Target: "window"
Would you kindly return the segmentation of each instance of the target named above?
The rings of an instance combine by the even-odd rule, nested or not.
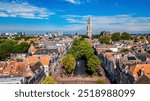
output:
[[[9,75],[9,72],[5,72],[4,75]]]

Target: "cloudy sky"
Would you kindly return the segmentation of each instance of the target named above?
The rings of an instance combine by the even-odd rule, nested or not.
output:
[[[126,31],[134,33],[141,32],[150,32],[150,0],[0,0],[0,32],[18,32],[18,31],[30,33],[43,33],[52,31],[61,30],[65,32],[66,33],[76,33],[74,32],[82,33],[86,33],[86,28],[87,18],[90,17],[92,18],[93,27],[93,31],[94,33],[98,33],[105,30],[106,31],[116,32],[120,31],[121,32]]]

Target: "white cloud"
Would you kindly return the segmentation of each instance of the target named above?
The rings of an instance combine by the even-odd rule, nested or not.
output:
[[[45,8],[41,8],[30,4],[26,2],[0,2],[0,17],[16,17],[25,18],[40,19],[46,19],[51,15],[55,14],[56,13],[52,12]]]
[[[81,4],[89,2],[96,2],[98,0],[64,0],[67,2],[74,4]]]
[[[93,26],[93,33],[99,33],[102,31],[107,31],[116,32],[120,31],[121,32],[125,31],[130,32],[150,32],[150,17],[146,17],[140,16],[142,17],[137,17],[129,15],[123,15],[105,16],[93,16],[91,15],[92,22]],[[41,25],[43,26],[37,25],[33,25],[35,26],[29,25],[25,25],[27,26],[21,25],[4,25],[0,27],[0,30],[3,31],[9,31],[13,32],[16,31],[33,32],[48,32],[52,31],[61,30],[65,32],[69,32],[76,33],[74,32],[82,33],[86,33],[87,29],[87,19],[90,15],[83,16],[77,15],[68,15],[62,17],[67,19],[65,20],[69,22],[63,25],[64,26],[58,25]],[[2,15],[1,12],[0,15]],[[31,17],[33,16],[31,15],[30,15]]]
[[[67,15],[66,18],[69,24],[70,23],[74,30],[75,28],[77,32],[78,31],[81,31],[80,24],[82,27],[82,31],[86,31],[87,18],[90,16],[92,18],[93,28],[94,32],[99,32],[104,30],[113,32],[118,31],[126,31],[130,32],[145,31],[150,31],[150,17],[139,17],[128,15],[122,15],[106,16],[94,16],[88,15],[84,16],[74,15]],[[70,20],[67,19],[72,19]],[[72,26],[75,25],[74,27]],[[84,27],[82,26],[85,25]]]
[[[8,14],[4,13],[5,12],[0,12],[0,17],[8,17]]]
[[[65,20],[69,21],[69,23],[76,23],[78,21],[75,19],[69,18]]]
[[[67,2],[75,4],[79,4],[82,3],[78,0],[66,0]]]

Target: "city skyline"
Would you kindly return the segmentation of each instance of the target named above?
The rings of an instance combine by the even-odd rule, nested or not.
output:
[[[18,32],[37,33],[48,32],[50,31],[61,30],[67,33],[67,32],[72,33],[78,32],[79,33],[85,33],[86,35],[86,28],[87,18],[91,16],[93,28],[93,34],[98,33],[103,30],[113,32],[124,31],[136,33],[145,32],[150,32],[150,16],[149,9],[150,11],[149,3],[150,5],[150,0],[132,0],[134,1],[125,0],[119,1],[121,0],[49,0],[44,0],[40,1],[32,0],[1,0],[0,3],[0,32]]]

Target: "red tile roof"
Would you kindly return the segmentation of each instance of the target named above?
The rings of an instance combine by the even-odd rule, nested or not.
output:
[[[11,60],[8,64],[8,66],[15,66],[17,63],[17,61],[15,60]]]
[[[13,75],[22,76],[25,70],[25,64],[23,62],[20,62],[16,63],[15,67],[13,64],[9,64],[8,66],[3,69],[3,74],[4,76],[6,72],[7,73],[8,71],[9,75]],[[12,61],[12,63],[13,63],[13,62]]]
[[[4,74],[8,72],[10,75],[12,71],[11,69],[14,67],[8,66],[4,68],[6,69],[3,70],[3,75],[6,75]]]
[[[26,66],[24,62],[18,62],[15,69],[17,69],[15,71],[17,75],[21,75],[25,72]]]
[[[43,56],[31,56],[26,58],[25,61],[31,63],[29,64],[34,64],[38,62],[38,58],[41,60],[39,61],[43,64],[41,65],[49,65],[49,61],[51,60],[51,56],[41,55]],[[39,58],[39,57],[40,57],[41,58]]]
[[[24,75],[26,76],[24,77],[31,77],[35,74],[30,70],[32,69],[27,69]]]
[[[135,65],[135,66],[130,68],[130,72],[134,74],[132,75],[135,75],[135,79],[137,80],[139,76],[138,75],[139,70],[143,70],[143,73],[150,78],[150,64],[139,64]]]
[[[5,66],[5,62],[0,62],[0,67],[4,67]]]

